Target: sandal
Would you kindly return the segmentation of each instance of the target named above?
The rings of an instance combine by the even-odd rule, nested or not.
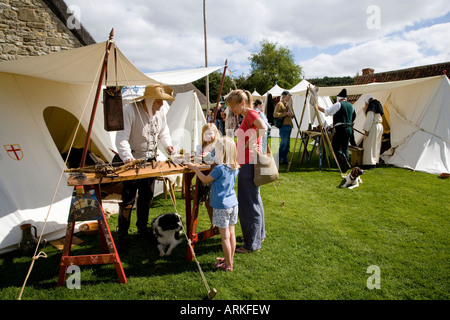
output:
[[[221,270],[228,271],[233,271],[233,267],[231,266],[227,266],[225,262],[219,263],[219,262],[214,264],[216,268],[223,269]]]
[[[216,260],[220,262],[220,263],[224,263],[225,262],[225,258],[217,257],[216,256]]]

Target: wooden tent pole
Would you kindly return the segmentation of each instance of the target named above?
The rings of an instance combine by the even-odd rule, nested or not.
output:
[[[90,121],[86,137],[85,145],[83,151],[82,159],[81,160],[80,167],[83,168],[85,164],[86,157],[92,131],[93,124],[95,117],[96,112],[101,91],[104,77],[107,70],[108,60],[109,55],[112,44],[113,44],[114,28],[113,28],[110,33],[108,42],[107,42],[105,54],[102,68],[100,76],[98,83],[96,95],[94,101],[93,109],[92,109]]]
[[[214,114],[214,122],[215,122],[217,114],[218,108],[218,104],[219,106],[222,91],[225,77],[226,73],[227,65],[227,61],[226,59],[224,69],[221,81],[221,83],[218,95],[216,106]]]

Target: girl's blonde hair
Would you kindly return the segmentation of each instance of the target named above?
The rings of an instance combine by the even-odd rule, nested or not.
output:
[[[220,148],[222,150],[223,158],[218,160],[222,160],[221,163],[225,164],[231,167],[232,170],[236,170],[240,167],[237,161],[237,152],[236,145],[234,141],[234,140],[227,136],[226,136],[219,138],[216,143],[215,148],[217,150]],[[216,152],[216,157],[217,155],[217,151]]]
[[[207,143],[208,142],[204,140],[204,133],[208,130],[212,130],[214,133],[214,138],[212,142],[211,140],[211,143],[215,143],[217,140],[219,136],[219,132],[217,128],[214,123],[206,123],[202,128],[202,148],[206,146]]]
[[[230,92],[227,97],[226,101],[226,105],[231,106],[239,105],[243,102],[241,101],[245,101],[246,107],[246,108],[251,109],[253,108],[253,99],[251,93],[247,90],[238,89]]]

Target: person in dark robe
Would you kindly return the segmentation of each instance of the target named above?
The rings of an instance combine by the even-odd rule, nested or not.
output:
[[[365,133],[363,146],[364,150],[362,164],[364,168],[373,168],[378,164],[379,160],[382,140],[383,136],[383,132],[382,117],[384,113],[382,104],[377,100],[372,98],[371,94],[367,94],[365,98],[365,110],[366,120],[363,127]]]

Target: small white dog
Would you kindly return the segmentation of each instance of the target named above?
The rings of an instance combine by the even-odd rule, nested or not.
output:
[[[351,171],[345,178],[345,183],[340,187],[344,188],[347,187],[348,189],[352,189],[359,186],[359,183],[362,183],[361,177],[360,176],[366,172],[358,167],[354,167]]]
[[[182,224],[181,216],[176,213],[166,213],[162,214],[153,220],[151,225],[152,229],[153,235],[158,244],[157,246],[159,250],[161,256],[169,256],[174,248],[183,241],[180,239]],[[168,245],[168,248],[166,252],[164,250]]]

